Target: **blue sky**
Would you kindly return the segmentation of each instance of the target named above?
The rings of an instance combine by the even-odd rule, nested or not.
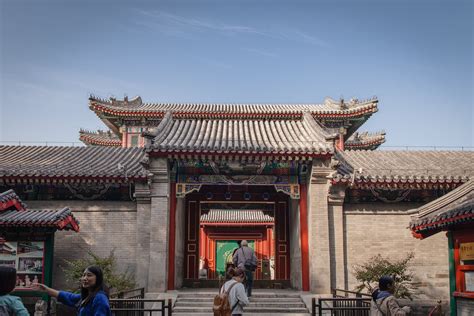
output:
[[[372,131],[386,130],[388,146],[473,146],[473,27],[473,1],[468,0],[274,1],[93,1],[1,0],[0,141],[39,141],[78,142],[78,129],[105,129],[104,125],[88,108],[88,97],[90,93],[105,97],[141,96],[146,102],[265,103],[321,103],[326,96],[364,99],[376,95],[379,99],[379,111],[360,129]]]

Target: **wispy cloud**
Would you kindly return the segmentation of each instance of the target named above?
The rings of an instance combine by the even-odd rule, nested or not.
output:
[[[243,48],[242,50],[258,55],[266,57],[275,58],[278,56],[278,55],[272,52],[267,51],[259,49],[251,48]]]
[[[226,63],[211,59],[203,58],[195,58],[205,64],[218,68],[224,69],[226,70],[234,68],[230,64]]]
[[[183,37],[192,32],[215,32],[224,35],[237,35],[241,34],[254,35],[269,38],[276,40],[294,41],[322,47],[329,47],[328,43],[314,36],[300,30],[291,28],[281,28],[273,31],[261,30],[251,26],[243,25],[233,25],[207,20],[187,17],[178,15],[163,11],[152,11],[136,10],[140,16],[136,22],[137,25],[144,26],[171,36]]]

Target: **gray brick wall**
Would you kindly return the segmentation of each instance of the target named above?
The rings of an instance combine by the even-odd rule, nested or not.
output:
[[[86,201],[27,201],[30,209],[58,209],[66,206],[70,207],[74,215],[80,222],[80,233],[65,231],[58,231],[55,235],[55,243],[53,275],[53,285],[58,288],[70,288],[73,286],[67,283],[62,269],[65,265],[64,261],[86,257],[88,249],[101,256],[107,256],[113,248],[119,271],[129,271],[135,274],[137,253],[136,244],[136,202]]]
[[[405,211],[418,207],[420,205],[403,203],[391,204],[377,203],[369,204],[344,204],[347,263],[349,289],[353,289],[357,283],[352,273],[354,265],[365,262],[372,256],[379,254],[389,258],[398,259],[403,258],[409,251],[414,251],[415,257],[410,265],[414,275],[414,280],[417,287],[417,299],[440,299],[447,300],[449,295],[448,252],[447,236],[443,233],[439,233],[424,240],[415,239],[408,228],[410,217]]]

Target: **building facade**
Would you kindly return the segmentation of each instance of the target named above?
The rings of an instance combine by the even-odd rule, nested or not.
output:
[[[143,103],[139,97],[129,100],[102,100],[91,96],[88,104],[110,131],[89,132],[81,129],[80,138],[88,147],[1,147],[0,186],[14,189],[29,205],[42,208],[60,203],[71,208],[81,223],[81,233],[76,236],[66,233],[58,237],[55,258],[58,269],[62,260],[83,256],[84,248],[102,254],[114,247],[122,269],[134,272],[137,282],[149,292],[159,292],[185,287],[214,284],[222,273],[238,239],[248,239],[258,255],[257,281],[270,285],[295,288],[316,293],[329,293],[332,288],[353,289],[356,284],[350,268],[380,254],[397,259],[414,250],[413,269],[420,297],[427,299],[447,299],[449,291],[448,256],[444,236],[433,236],[429,242],[413,240],[407,227],[411,217],[418,207],[439,197],[468,181],[473,175],[473,152],[413,151],[382,151],[374,150],[386,139],[383,132],[371,134],[357,130],[378,108],[378,99],[343,101],[326,100],[321,104],[175,104]]]

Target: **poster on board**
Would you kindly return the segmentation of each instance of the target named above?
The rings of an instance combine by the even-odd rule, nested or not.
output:
[[[0,265],[14,267],[17,271],[17,278],[15,290],[29,290],[34,283],[43,283],[44,273],[44,242],[30,241],[15,241],[13,242],[1,240],[0,243]]]

